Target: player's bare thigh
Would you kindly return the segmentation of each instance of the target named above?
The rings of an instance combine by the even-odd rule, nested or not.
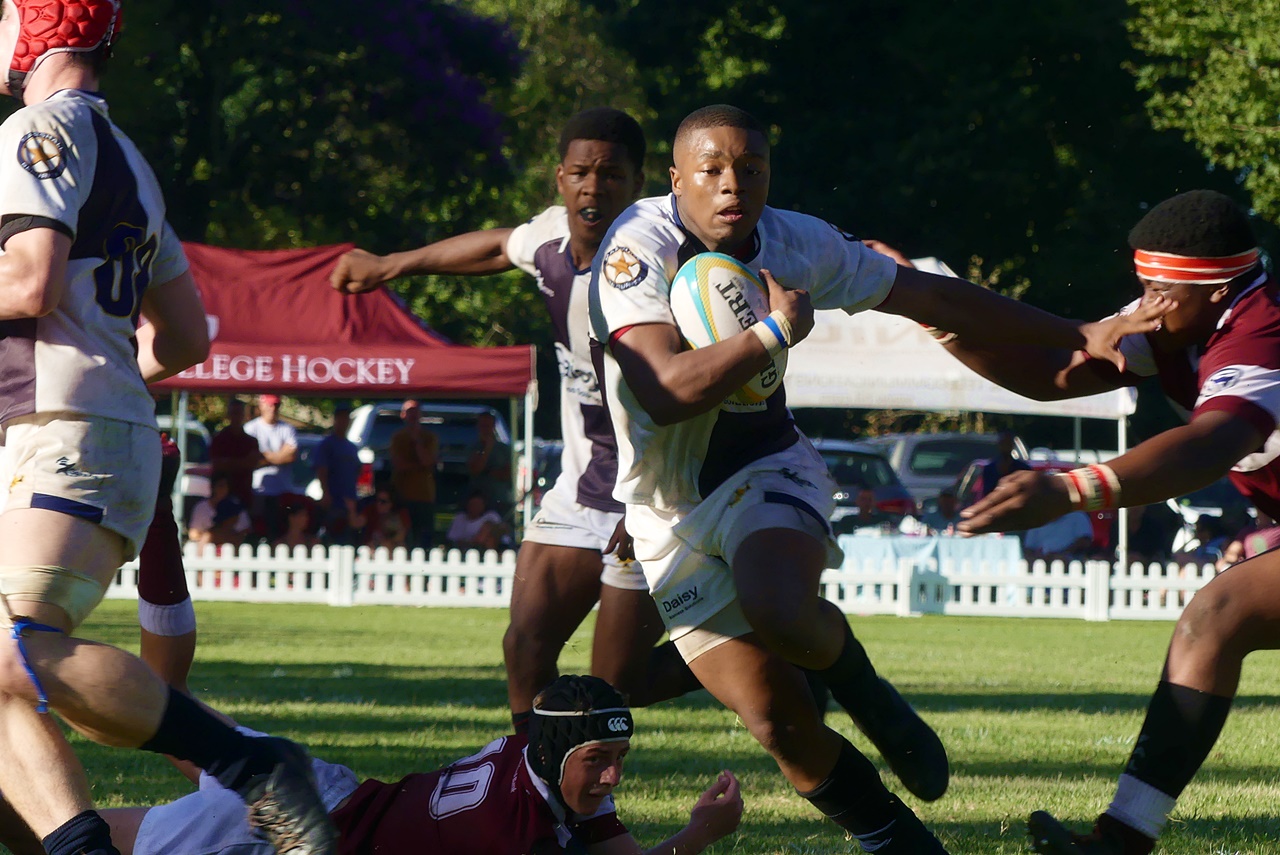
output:
[[[1222,695],[1233,695],[1239,678],[1240,662],[1253,650],[1280,649],[1280,551],[1273,551],[1235,565],[1214,579],[1193,597],[1176,626],[1170,647],[1166,678],[1175,683]]]
[[[125,556],[126,542],[124,537],[97,524],[55,511],[32,508],[15,508],[0,514],[0,568],[47,566],[58,567],[76,571],[96,579],[105,588],[112,581]],[[65,610],[53,605],[10,600],[9,606],[14,614],[23,614],[40,622],[70,630],[69,621]]]

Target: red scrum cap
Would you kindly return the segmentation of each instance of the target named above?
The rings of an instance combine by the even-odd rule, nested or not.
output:
[[[89,52],[105,44],[109,48],[119,31],[121,22],[121,0],[15,0],[20,18],[19,33],[8,75],[9,88],[13,96],[21,100],[27,76],[50,54],[61,52]]]

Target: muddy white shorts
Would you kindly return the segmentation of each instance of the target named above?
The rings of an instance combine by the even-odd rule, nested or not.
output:
[[[665,513],[643,505],[628,506],[626,522],[651,591],[671,637],[688,660],[716,645],[704,638],[692,645],[681,645],[681,639],[728,608],[737,609],[737,593],[730,567],[738,546],[752,533],[767,528],[785,528],[806,532],[827,545],[827,566],[839,566],[843,556],[832,535],[828,520],[834,507],[835,486],[820,456],[803,436],[793,447],[753,462],[729,478],[699,504],[681,512]],[[750,630],[744,621],[726,621],[723,616],[712,624],[717,627],[737,626],[730,634],[719,633],[721,642]]]
[[[612,538],[618,522],[624,517],[622,513],[604,511],[581,505],[571,493],[572,482],[559,482],[544,496],[541,507],[525,530],[525,541],[549,545],[587,549],[601,553]],[[635,561],[621,561],[613,553],[602,556],[601,582],[611,587],[627,590],[649,590],[639,563]]]
[[[156,505],[161,463],[159,432],[155,427],[111,419],[56,413],[20,417],[9,421],[4,427],[5,468],[9,475],[9,491],[3,509],[35,508],[55,511],[93,522],[126,538],[126,561],[135,557],[146,536]]]

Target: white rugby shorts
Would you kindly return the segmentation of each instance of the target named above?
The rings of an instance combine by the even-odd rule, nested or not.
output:
[[[665,513],[644,505],[628,506],[627,523],[652,593],[672,640],[680,647],[680,639],[738,601],[730,564],[739,545],[748,535],[764,528],[787,528],[805,532],[824,542],[828,551],[827,566],[838,566],[844,557],[831,532],[828,520],[834,507],[835,485],[819,455],[803,435],[795,445],[747,465],[686,513]],[[697,654],[715,646],[699,642]]]
[[[9,477],[9,490],[3,509],[36,508],[64,513],[93,522],[126,538],[126,561],[134,558],[145,539],[156,505],[161,463],[159,432],[156,428],[113,419],[59,413],[26,415],[7,422],[4,429],[5,469]]]
[[[170,803],[152,808],[147,812],[139,828],[133,850],[135,855],[274,855],[274,848],[248,824],[246,806],[239,795],[221,786],[215,779],[202,774],[198,791]],[[354,772],[345,766],[312,759],[312,767],[325,809],[331,812],[358,787],[359,782]]]
[[[542,544],[586,549],[600,553],[608,544],[623,514],[599,510],[581,505],[571,493],[576,485],[568,481],[559,482],[545,495],[540,509],[525,529],[524,540]],[[648,590],[648,585],[639,562],[632,560],[622,561],[613,553],[602,555],[602,583],[611,587],[627,590]]]

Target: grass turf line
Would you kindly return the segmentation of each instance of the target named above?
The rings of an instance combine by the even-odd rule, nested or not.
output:
[[[1172,624],[999,619],[854,617],[851,624],[877,664],[940,732],[952,758],[952,788],[939,803],[913,805],[954,853],[1025,853],[1024,820],[1030,809],[1045,808],[1082,827],[1108,803],[1157,678]],[[201,636],[191,684],[200,697],[249,725],[300,740],[323,758],[348,764],[361,775],[393,780],[411,771],[428,770],[471,752],[508,728],[501,648],[506,612],[486,609],[336,608],[322,606],[198,604]],[[684,825],[694,799],[722,767],[733,769],[742,781],[747,808],[741,832],[709,851],[817,855],[855,851],[833,825],[820,823],[736,720],[703,692],[679,701],[636,712],[637,734],[619,795],[620,813],[642,844],[652,846]],[[1280,690],[1280,658],[1264,653],[1247,662],[1241,693],[1222,740],[1181,802],[1159,851],[1181,855],[1273,852],[1280,837],[1275,759],[1280,753],[1280,716],[1272,699]],[[136,752],[102,748],[73,737],[102,806],[148,803],[178,797],[189,788],[162,760]],[[137,629],[132,603],[106,602],[92,617],[83,634],[135,650]],[[587,669],[590,647],[589,627],[575,634],[561,661],[566,671]],[[827,719],[884,768],[875,752],[834,708]],[[885,771],[890,789],[903,790]]]

